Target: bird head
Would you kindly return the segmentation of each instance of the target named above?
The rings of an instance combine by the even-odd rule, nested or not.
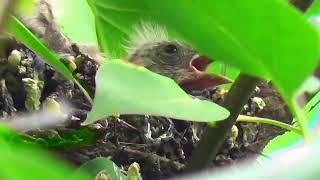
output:
[[[216,74],[204,72],[209,64],[213,61],[206,57],[199,54],[192,46],[185,42],[169,38],[167,31],[164,28],[154,24],[143,24],[135,28],[129,42],[128,51],[128,60],[133,63],[141,65],[154,72],[168,77],[174,80],[185,90],[202,89],[232,82],[229,78]]]

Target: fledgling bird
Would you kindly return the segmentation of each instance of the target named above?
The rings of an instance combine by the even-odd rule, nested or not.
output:
[[[159,25],[150,23],[142,23],[138,26],[134,27],[134,29],[127,46],[128,52],[128,61],[143,66],[152,71],[173,79],[186,90],[202,89],[232,82],[229,78],[216,74],[203,72],[212,61],[206,57],[199,54],[192,46],[185,42],[170,38],[165,28]]]

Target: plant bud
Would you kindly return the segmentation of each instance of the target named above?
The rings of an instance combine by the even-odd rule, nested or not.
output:
[[[44,111],[57,112],[61,112],[60,109],[61,111],[60,107],[61,108],[59,103],[55,100],[53,98],[47,97],[43,102],[42,106]]]
[[[233,125],[231,131],[231,137],[233,140],[234,141],[235,141],[238,135],[238,129],[236,125]]]
[[[8,58],[8,64],[10,69],[12,70],[16,70],[21,61],[21,53],[17,50],[13,50]]]

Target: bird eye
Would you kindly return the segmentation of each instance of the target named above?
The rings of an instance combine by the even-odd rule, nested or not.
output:
[[[164,51],[169,54],[173,54],[177,52],[178,51],[178,47],[176,45],[170,44],[164,47]]]

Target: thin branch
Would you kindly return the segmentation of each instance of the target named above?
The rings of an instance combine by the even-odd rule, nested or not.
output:
[[[247,122],[251,122],[262,123],[269,124],[284,128],[285,129],[289,130],[298,134],[302,136],[303,135],[302,130],[296,127],[282,122],[277,120],[268,119],[268,118],[255,117],[240,115],[239,116],[237,121]]]

